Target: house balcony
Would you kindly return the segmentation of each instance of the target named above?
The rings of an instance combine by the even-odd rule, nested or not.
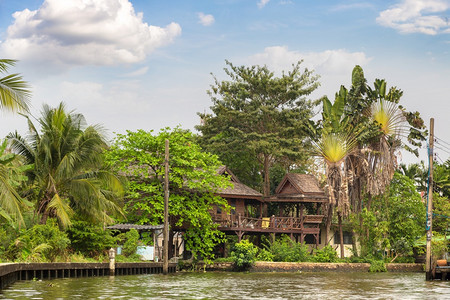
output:
[[[221,216],[219,215],[213,216],[213,220],[218,226],[218,230],[225,232],[229,231],[234,232],[273,233],[284,233],[288,234],[295,233],[306,235],[307,234],[319,234],[320,230],[319,226],[322,222],[324,215],[307,215],[300,217],[279,217],[271,216],[273,217],[254,218],[242,216],[239,213],[234,215]]]

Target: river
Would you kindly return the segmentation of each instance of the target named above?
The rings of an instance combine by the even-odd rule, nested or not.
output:
[[[60,279],[37,281],[21,281],[0,292],[0,299],[256,299],[375,299],[450,299],[450,281],[440,281],[426,282],[424,273],[394,273],[330,272],[266,273],[240,273],[224,272],[186,273],[182,272],[165,276],[160,274],[118,276],[114,277],[93,277]]]

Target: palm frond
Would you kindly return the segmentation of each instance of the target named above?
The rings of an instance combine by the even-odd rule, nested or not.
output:
[[[27,112],[29,109],[29,105],[31,94],[28,83],[24,81],[21,75],[17,74],[11,74],[4,77],[0,78],[0,108],[6,110]],[[9,67],[15,65],[16,60],[4,59],[0,59],[0,73],[6,73]]]
[[[56,193],[48,204],[47,206],[47,210],[54,210],[57,217],[60,223],[63,227],[66,227],[71,225],[71,217],[73,213],[73,211],[70,207],[66,200],[62,199],[59,195],[60,194]]]
[[[349,134],[339,133],[330,133],[322,136],[318,142],[313,142],[313,145],[319,155],[324,158],[327,163],[333,164],[337,164],[343,160],[355,147],[357,144],[357,140]]]

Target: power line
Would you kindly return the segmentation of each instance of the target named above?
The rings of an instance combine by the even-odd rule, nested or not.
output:
[[[437,144],[450,151],[450,147],[443,144],[435,140],[436,144]]]
[[[450,143],[449,143],[444,140],[439,138],[440,137],[435,136],[435,138],[446,144],[450,146]]]
[[[447,153],[450,154],[450,150],[449,150],[439,147],[436,146],[435,149],[438,149]]]
[[[436,153],[435,152],[435,156],[443,165],[444,163],[440,156]]]

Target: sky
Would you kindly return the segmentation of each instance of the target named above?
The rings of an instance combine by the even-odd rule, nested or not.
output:
[[[401,103],[408,111],[419,111],[428,127],[431,118],[435,119],[436,150],[435,159],[440,163],[449,158],[450,150],[450,16],[450,0],[340,1],[250,0],[179,0],[175,1],[143,0],[0,0],[0,57],[20,60],[10,73],[21,73],[32,87],[31,114],[38,118],[44,102],[53,107],[64,101],[69,109],[83,114],[89,124],[101,124],[113,139],[115,133],[141,129],[158,131],[162,128],[179,126],[195,131],[194,126],[200,123],[197,112],[209,112],[212,103],[207,91],[214,82],[214,76],[220,80],[228,80],[224,70],[227,59],[235,65],[265,65],[279,76],[283,70],[287,71],[298,61],[303,60],[302,65],[320,76],[321,85],[309,98],[317,99],[325,95],[332,100],[341,85],[350,86],[352,69],[356,64],[361,66],[370,85],[377,78],[386,79],[388,86],[395,86],[404,92]],[[27,124],[24,118],[16,114],[0,112],[0,138],[15,130],[26,135]],[[418,159],[404,152],[401,156],[402,162],[409,163],[427,160],[425,148]]]

